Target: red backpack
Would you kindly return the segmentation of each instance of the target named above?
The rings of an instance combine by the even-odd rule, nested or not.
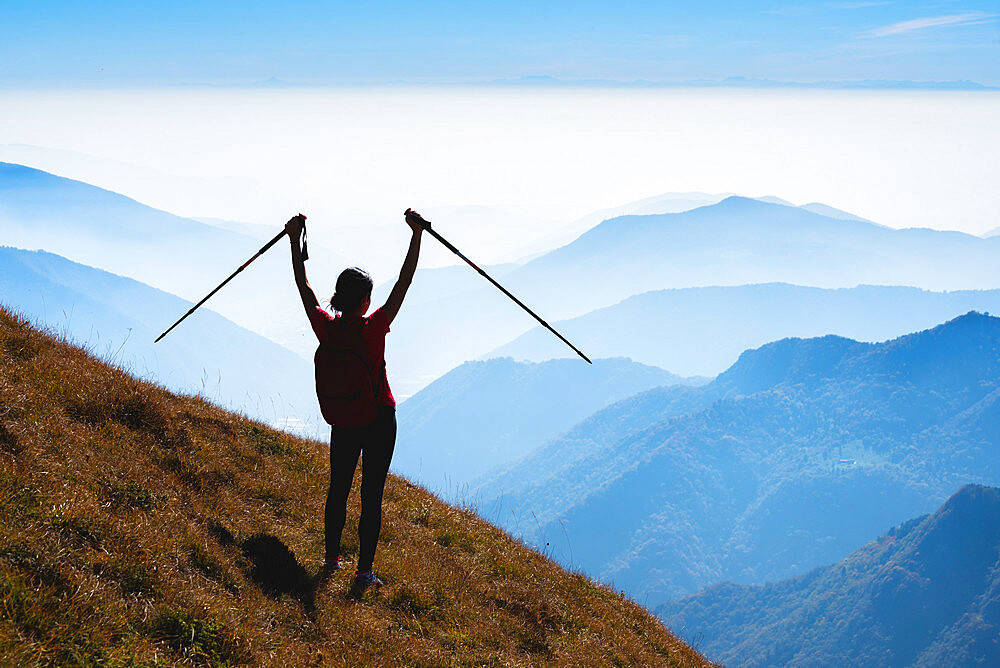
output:
[[[357,324],[344,322],[342,317],[328,324],[325,337],[317,349],[314,357],[316,388],[322,414],[327,423],[341,427],[357,428],[370,424],[376,417],[378,388],[375,378],[376,368],[369,362],[361,330],[364,325],[364,320],[359,319]]]

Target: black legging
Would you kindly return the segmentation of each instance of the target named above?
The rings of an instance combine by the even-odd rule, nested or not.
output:
[[[332,563],[339,556],[341,536],[346,519],[346,507],[359,455],[362,459],[361,512],[358,530],[360,543],[357,570],[363,572],[371,570],[381,527],[381,507],[384,487],[394,447],[396,435],[395,407],[381,406],[374,421],[369,425],[359,428],[332,427],[331,434],[330,484],[325,507],[325,538],[327,563]]]

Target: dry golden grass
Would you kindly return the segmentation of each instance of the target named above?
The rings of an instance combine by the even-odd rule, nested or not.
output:
[[[317,581],[323,545],[323,512],[328,472],[328,445],[294,438],[194,398],[178,397],[99,362],[83,351],[29,327],[26,322],[0,308],[0,663],[14,665],[424,665],[428,666],[609,665],[708,665],[633,601],[558,566],[467,511],[448,506],[405,480],[390,476],[386,490],[383,534],[375,567],[387,585],[357,600],[348,596],[351,569]],[[356,554],[357,494],[354,490],[344,540],[347,558]]]

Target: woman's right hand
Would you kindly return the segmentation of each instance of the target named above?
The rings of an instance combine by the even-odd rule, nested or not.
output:
[[[300,213],[289,220],[285,225],[285,231],[292,240],[296,240],[301,236],[303,225],[307,217]]]

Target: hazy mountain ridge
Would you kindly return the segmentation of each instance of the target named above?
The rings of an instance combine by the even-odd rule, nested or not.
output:
[[[573,241],[505,274],[501,283],[550,322],[579,316],[647,291],[675,288],[781,282],[826,288],[851,288],[860,284],[908,285],[931,290],[1000,289],[1000,239],[985,239],[961,233],[914,229],[896,230],[858,220],[833,219],[807,210],[732,196],[719,203],[679,213],[642,216],[630,215],[606,220]],[[480,288],[442,299],[426,301],[419,311],[403,311],[393,326],[404,340],[389,351],[389,363],[407,377],[432,379],[464,360],[479,357],[538,325],[486,284]],[[441,337],[447,322],[447,331],[476,332],[476,337],[463,337],[447,348],[418,351],[419,342]],[[707,375],[707,370],[687,371],[667,364],[674,373]],[[616,350],[611,356],[630,355]]]
[[[628,215],[656,215],[670,213],[680,213],[702,207],[714,205],[729,197],[738,196],[734,193],[668,192],[657,195],[599,210],[585,216],[546,237],[550,243],[546,251],[568,244],[586,232],[607,220]],[[854,214],[820,203],[809,203],[797,207],[833,218],[871,222]],[[767,196],[752,199],[795,207],[792,203],[777,197]]]
[[[515,362],[507,357],[481,362],[467,362],[439,378],[400,405],[398,444],[394,456],[392,469],[435,490],[462,495],[471,480],[495,467],[510,463],[608,403],[659,385],[698,383],[698,379],[685,379],[658,368],[638,364],[626,359],[596,359],[592,367],[581,360],[555,360],[536,364]]]
[[[859,284],[908,285],[930,289],[968,289],[1000,286],[991,267],[1000,253],[1000,244],[962,233],[917,229],[895,230],[859,220],[834,219],[802,209],[733,196],[719,203],[680,213],[645,216],[624,216],[604,221],[573,242],[529,263],[516,273],[517,280],[530,282],[533,277],[552,272],[562,287],[575,284],[577,289],[560,291],[568,295],[586,295],[591,304],[621,293],[621,283],[628,283],[632,294],[663,288],[779,282],[820,287],[852,287]]]
[[[194,221],[146,206],[126,196],[78,181],[57,176],[40,170],[11,163],[0,163],[0,215],[7,223],[4,233],[14,235],[20,233],[25,238],[37,240],[48,239],[50,234],[77,234],[87,226],[99,226],[107,236],[130,241],[145,240],[152,236],[154,241],[166,235],[190,236],[197,239],[207,231],[204,226]],[[33,231],[15,227],[14,222],[35,225]],[[131,221],[139,215],[143,216],[140,224]],[[66,215],[66,207],[72,207],[71,215]],[[17,236],[9,241],[21,241]],[[32,238],[29,231],[36,232]]]
[[[781,281],[804,284],[853,286],[860,282],[970,288],[996,287],[995,267],[1000,261],[1000,240],[926,230],[891,230],[839,211],[850,220],[839,220],[794,207],[731,196],[716,204],[672,214],[620,217],[602,222],[571,243],[520,266],[504,266],[497,271],[503,283],[549,321],[584,314],[646,291],[675,287]],[[0,230],[5,242],[25,249],[43,248],[78,262],[125,275],[192,300],[199,299],[258,249],[264,228],[253,227],[252,237],[151,209],[121,195],[32,169],[4,163],[0,168]],[[394,344],[389,349],[389,369],[405,396],[466,360],[475,359],[538,325],[466,267],[447,267],[424,291],[415,283],[412,297],[421,307],[405,309],[394,323]],[[288,267],[287,250],[276,248],[259,260],[208,304],[224,316],[308,358],[314,342],[299,307]],[[320,261],[308,264],[313,285],[324,295],[347,260],[323,251]],[[684,370],[679,366],[616,351],[593,356],[627,356],[687,375],[712,375],[720,368]],[[644,206],[683,208],[679,193],[648,198]],[[424,341],[447,338],[449,346],[426,346]],[[461,228],[448,235],[459,241]],[[232,229],[250,229],[216,222]],[[789,334],[768,332],[768,338]]]
[[[902,286],[868,286],[828,289],[777,283],[660,290],[633,296],[619,303],[572,319],[552,324],[588,353],[600,356],[626,355],[635,360],[686,374],[714,375],[728,368],[743,351],[783,337],[808,337],[835,334],[863,341],[880,341],[929,327],[972,310],[1000,313],[1000,290],[937,292]],[[486,355],[507,355],[530,362],[573,355],[541,327],[537,327]]]
[[[30,250],[43,249],[79,263],[123,275],[195,302],[200,299],[262,247],[259,239],[150,208],[123,195],[19,165],[0,163],[0,233],[5,244]],[[290,272],[287,247],[277,247],[257,261],[221,293],[208,302],[210,307],[242,326],[263,335],[304,356],[310,355],[314,344]],[[329,276],[348,264],[335,256],[325,258],[325,265],[309,268],[319,284],[334,284]],[[182,314],[164,314],[163,329]],[[278,221],[273,232],[279,232],[284,221]]]
[[[991,429],[1000,419],[1000,319],[971,313],[937,327],[880,344],[865,344],[837,337],[780,341],[744,354],[731,369],[703,388],[656,389],[607,408],[474,490],[484,512],[533,541],[545,540],[561,559],[611,582],[653,605],[723,579],[749,583],[792,576],[816,565],[836,560],[883,529],[939,504],[954,487],[970,482],[1000,482],[999,431]],[[534,514],[538,523],[523,521]]]
[[[968,485],[959,490],[934,513],[903,523],[839,561],[790,580],[759,586],[722,583],[683,599],[663,605],[657,611],[673,629],[690,638],[698,635],[707,654],[723,663],[749,666],[785,665],[954,666],[996,664],[1000,659],[1000,571],[995,567],[1000,556],[1000,489]]]
[[[179,392],[199,394],[268,422],[291,418],[290,428],[303,428],[321,422],[312,385],[312,364],[267,339],[242,328],[205,307],[158,344],[152,342],[165,327],[164,319],[185,313],[192,305],[180,298],[134,280],[78,264],[54,254],[0,247],[0,303],[82,345],[88,345],[98,357],[121,365],[138,376]]]

